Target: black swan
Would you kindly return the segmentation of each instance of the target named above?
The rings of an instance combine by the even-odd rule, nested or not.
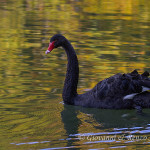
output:
[[[124,74],[119,73],[115,75],[101,81],[97,84],[94,88],[87,92],[79,95],[77,92],[77,88],[79,73],[79,69],[77,56],[73,47],[69,41],[62,35],[60,34],[56,34],[50,39],[50,43],[48,49],[45,54],[47,54],[53,50],[53,49],[58,47],[61,46],[65,49],[67,56],[68,61],[67,68],[66,78],[64,84],[63,92],[62,94],[63,100],[65,104],[78,105],[85,107],[103,108],[106,109],[127,109],[136,108],[137,110],[141,110],[141,108],[150,108],[150,78],[148,78],[149,74],[146,70],[143,74],[139,74],[136,69],[134,71],[130,73]]]

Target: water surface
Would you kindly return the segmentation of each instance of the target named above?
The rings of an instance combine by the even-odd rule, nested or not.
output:
[[[150,71],[149,65],[150,59],[150,33],[150,1],[140,0],[128,0],[124,1],[114,0],[106,1],[108,0],[74,0],[70,1],[66,0],[61,1],[59,0],[54,1],[46,0],[37,1],[21,0],[20,1],[2,0],[0,6],[0,87],[0,146],[2,150],[11,149],[19,150],[36,149],[46,150],[61,149],[87,149],[91,150],[100,149],[148,149],[150,142],[150,109],[144,109],[144,114],[140,115],[136,114],[135,110],[107,110],[64,105],[61,96],[65,76],[67,59],[64,51],[60,48],[56,49],[50,54],[46,56],[45,53],[49,43],[49,38],[56,33],[60,33],[66,36],[70,40],[76,51],[78,56],[80,68],[80,76],[78,88],[78,92],[82,93],[89,89],[93,88],[97,82],[116,73],[126,73],[136,69],[141,73],[146,70]]]

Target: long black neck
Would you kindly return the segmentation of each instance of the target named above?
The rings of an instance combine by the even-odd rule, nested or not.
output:
[[[64,103],[69,104],[74,104],[74,101],[73,100],[76,95],[77,97],[77,88],[79,73],[78,61],[77,56],[74,50],[74,49],[71,44],[68,40],[66,40],[62,47],[65,49],[67,56],[68,62],[67,67],[67,71],[65,81],[64,83],[63,94],[62,93]]]

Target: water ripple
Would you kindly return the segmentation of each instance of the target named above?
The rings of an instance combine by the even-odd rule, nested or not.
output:
[[[36,142],[31,142],[19,143],[9,143],[12,144],[19,145],[30,144],[34,144],[45,143],[49,143],[51,141],[43,141],[39,142],[35,141]]]

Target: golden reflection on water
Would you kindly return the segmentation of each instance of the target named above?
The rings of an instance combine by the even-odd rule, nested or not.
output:
[[[65,109],[61,102],[61,95],[64,77],[66,70],[66,56],[63,50],[59,48],[55,50],[48,56],[44,54],[49,42],[49,38],[56,33],[62,33],[69,39],[75,48],[79,59],[80,69],[80,77],[78,89],[80,94],[86,89],[94,87],[97,82],[118,72],[126,73],[138,68],[140,73],[146,70],[150,71],[149,67],[150,43],[149,45],[150,36],[149,32],[150,16],[150,2],[143,0],[128,0],[124,1],[116,0],[87,0],[79,1],[81,0],[62,1],[58,0],[54,1],[44,0],[23,0],[18,1],[2,0],[0,6],[0,83],[0,107],[1,111],[0,120],[1,120],[0,139],[4,149],[14,147],[8,143],[16,142],[40,140],[47,140],[50,134],[49,141],[64,138],[66,129],[62,120],[61,112]],[[83,119],[83,124],[78,126],[80,132],[88,130],[95,132],[100,131],[91,126],[97,124],[92,117],[89,119],[93,124],[85,123],[86,113],[83,115],[79,114],[77,118]],[[37,146],[37,148],[49,147],[49,143],[44,146]],[[18,149],[27,149],[25,145]],[[60,145],[65,146],[66,141]],[[59,146],[58,142],[53,145]],[[130,117],[134,120],[136,117]],[[35,145],[29,145],[30,148]],[[19,148],[16,145],[15,149]]]

